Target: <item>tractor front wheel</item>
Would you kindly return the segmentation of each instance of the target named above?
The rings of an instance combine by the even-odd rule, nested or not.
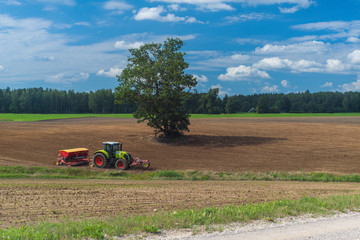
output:
[[[105,155],[100,153],[96,154],[94,156],[93,162],[94,166],[98,167],[99,168],[103,168],[107,166],[107,159]]]
[[[126,170],[128,167],[128,162],[124,159],[117,159],[115,163],[115,167],[120,170]]]

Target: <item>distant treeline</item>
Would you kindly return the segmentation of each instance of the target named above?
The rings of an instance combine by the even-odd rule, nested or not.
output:
[[[36,88],[19,89],[11,90],[8,88],[4,90],[0,90],[0,113],[41,113],[45,114],[54,113],[58,114],[69,113],[133,113],[137,108],[137,105],[128,103],[119,105],[114,103],[114,94],[112,90],[106,90],[104,89],[93,92],[76,92],[72,90],[67,91],[63,90]]]
[[[215,114],[224,113],[233,113],[255,111],[262,113],[292,112],[293,113],[324,113],[347,112],[360,112],[360,92],[348,92],[344,93],[336,92],[325,92],[311,93],[308,91],[300,93],[276,94],[233,95],[220,98],[218,89],[211,89],[206,93],[202,93],[194,92],[186,102],[185,107],[189,113]],[[38,88],[16,89],[12,90],[9,88],[5,89],[0,89],[0,112],[3,113],[133,113],[137,109],[137,105],[129,103],[119,104],[115,104],[115,95],[112,90],[101,89],[94,92],[80,92]]]

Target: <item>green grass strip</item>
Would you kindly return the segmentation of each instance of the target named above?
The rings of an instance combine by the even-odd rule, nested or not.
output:
[[[53,223],[45,222],[35,225],[23,226],[20,228],[10,228],[0,230],[0,239],[55,239],[105,239],[106,237],[121,236],[128,234],[139,234],[145,232],[150,232],[155,233],[165,229],[172,229],[193,228],[199,226],[204,226],[208,227],[214,224],[228,224],[234,222],[241,222],[246,223],[255,220],[268,220],[272,221],[277,218],[307,214],[330,214],[336,211],[357,210],[360,206],[360,195],[346,195],[344,196],[333,196],[325,198],[305,197],[298,200],[280,200],[269,202],[253,204],[247,204],[239,206],[211,207],[198,210],[194,209],[147,215],[125,217],[121,216],[114,218],[101,221],[97,220],[65,221],[62,223]]]
[[[78,118],[101,117],[129,118],[133,118],[133,114],[22,114],[0,113],[0,121],[37,121],[46,120],[65,119]],[[292,113],[270,114],[244,113],[237,113],[235,114],[191,114],[191,118],[232,118],[236,117],[241,118],[252,118],[273,117],[277,118],[290,117],[318,117],[347,116],[360,116],[360,113]]]
[[[276,113],[263,114],[253,113],[236,113],[234,114],[191,114],[191,118],[231,118],[235,117],[242,118],[256,118],[269,117],[273,118],[294,117],[327,117],[338,116],[345,117],[356,116],[360,116],[360,113]]]
[[[234,181],[241,180],[264,181],[302,181],[325,182],[360,182],[360,174],[338,174],[332,173],[310,172],[307,173],[302,171],[298,172],[237,172],[233,173],[225,172],[199,171],[195,170],[187,171],[163,170],[157,171],[151,171],[139,173],[135,173],[130,171],[120,171],[112,169],[108,169],[107,171],[99,171],[95,168],[87,169],[76,167],[64,167],[66,166],[52,168],[44,167],[7,166],[0,166],[0,179],[78,179],[103,179],[126,180],[182,180],[205,181],[209,180],[220,181]]]

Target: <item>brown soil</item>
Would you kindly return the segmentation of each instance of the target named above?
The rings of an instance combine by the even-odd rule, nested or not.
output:
[[[305,195],[310,196],[322,196],[338,194],[350,194],[359,193],[360,187],[357,183],[317,183],[311,182],[307,183],[295,182],[273,182],[209,181],[202,182],[194,181],[128,181],[106,180],[17,180],[1,180],[0,191],[0,228],[11,226],[19,226],[27,223],[47,220],[52,221],[63,221],[67,219],[96,218],[100,219],[108,217],[113,217],[119,214],[127,215],[132,214],[150,214],[155,212],[169,211],[193,208],[228,205],[232,204],[239,205],[252,202],[260,202],[281,199],[297,199]]]
[[[245,118],[191,119],[190,133],[187,133],[186,138],[176,144],[163,144],[152,141],[153,130],[143,124],[137,124],[135,119],[105,118],[96,118],[57,120],[34,122],[0,122],[0,165],[52,166],[58,150],[69,148],[86,147],[90,144],[91,153],[101,148],[102,142],[110,140],[123,142],[125,150],[143,159],[151,160],[151,169],[155,170],[164,169],[184,170],[188,169],[226,171],[300,171],[320,171],[350,173],[360,173],[360,165],[359,161],[360,153],[360,117],[314,117],[309,118]]]

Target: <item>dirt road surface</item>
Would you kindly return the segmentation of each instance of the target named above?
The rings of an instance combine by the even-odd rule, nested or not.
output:
[[[105,118],[70,119],[32,122],[0,122],[0,165],[52,166],[58,150],[70,148],[85,147],[89,146],[92,153],[102,147],[102,142],[110,140],[123,142],[125,150],[140,158],[150,160],[152,170],[170,169],[181,170],[191,169],[221,171],[300,171],[319,171],[349,173],[360,173],[360,117],[309,117],[307,118],[229,118],[207,119],[191,119],[190,132],[184,140],[176,144],[163,144],[152,141],[152,129],[143,124],[137,124],[135,119]]]
[[[221,233],[203,234],[197,236],[181,237],[177,236],[176,239],[181,240],[200,240],[204,239],[211,240],[259,240],[257,239],[266,240],[306,240],[310,239],[315,240],[356,240],[360,239],[360,213],[351,213],[349,214],[342,214],[339,216],[327,218],[320,218],[316,219],[312,218],[300,218],[285,222],[268,224],[262,223],[238,228],[234,230],[225,231]],[[168,239],[175,239],[170,235],[165,238]],[[162,239],[161,238],[152,238],[155,239]]]

